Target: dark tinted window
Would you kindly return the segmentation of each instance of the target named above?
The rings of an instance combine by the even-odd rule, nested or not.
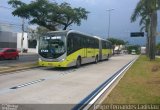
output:
[[[106,41],[102,41],[102,49],[106,49],[107,48],[107,44]]]
[[[84,41],[83,37],[78,34],[75,34],[71,33],[68,35],[67,42],[67,54],[69,54],[73,53],[73,52],[78,50],[84,47]]]
[[[16,50],[14,49],[12,49],[11,52],[16,52]]]
[[[16,50],[14,49],[8,49],[7,52],[16,52]]]
[[[99,41],[100,40],[93,38],[83,35],[75,33],[71,33],[68,35],[67,42],[67,53],[68,55],[80,49],[85,48],[98,48],[99,46]]]
[[[12,52],[12,49],[9,49],[4,52]]]

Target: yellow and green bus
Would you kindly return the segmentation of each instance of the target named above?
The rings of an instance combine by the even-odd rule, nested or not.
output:
[[[112,46],[110,42],[106,40],[99,37],[95,36],[88,35],[74,30],[71,30],[67,31],[59,31],[49,32],[40,37],[39,42],[39,65],[41,66],[60,67],[69,67],[74,66],[78,67],[82,65],[80,64],[85,64],[87,63],[94,62],[96,63],[101,60],[107,59],[111,56],[112,52]]]

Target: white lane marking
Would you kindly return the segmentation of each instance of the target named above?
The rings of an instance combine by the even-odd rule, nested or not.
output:
[[[88,110],[97,100],[111,85],[125,70],[129,69],[129,65],[130,67],[138,58],[137,56],[137,58],[127,65],[115,78],[107,85],[106,86],[106,87],[101,90],[89,103],[90,104],[86,104],[88,105],[84,107],[83,110]]]
[[[17,83],[18,86],[15,85],[15,86],[7,88],[4,88],[0,90],[0,95],[3,94],[4,94],[15,91],[20,88],[31,85],[37,83],[47,80],[53,80],[68,74],[76,71],[76,69],[70,69],[72,70],[68,70],[55,75],[55,74],[41,79],[37,80],[22,84],[18,85]]]
[[[41,79],[37,80],[27,83],[20,85],[9,88],[11,89],[16,89],[24,87],[30,85],[40,82],[44,81],[46,79]]]

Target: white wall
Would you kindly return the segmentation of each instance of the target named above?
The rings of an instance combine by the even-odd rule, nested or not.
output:
[[[24,37],[23,35],[24,38],[23,43],[23,47],[24,49],[28,49],[28,52],[33,53],[38,53],[38,46],[37,44],[36,48],[28,48],[28,38],[27,33],[24,33]],[[22,33],[17,33],[17,49],[21,50],[21,43]]]
[[[31,53],[38,53],[36,49],[34,48],[28,48],[28,52]]]

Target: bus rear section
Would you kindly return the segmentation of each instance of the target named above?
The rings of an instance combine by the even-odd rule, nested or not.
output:
[[[110,56],[111,58],[112,52],[112,46],[111,42],[108,41],[103,39],[100,39],[99,43],[100,41],[99,45],[100,53],[99,51],[100,57],[99,55],[100,60],[104,60],[109,59]]]

